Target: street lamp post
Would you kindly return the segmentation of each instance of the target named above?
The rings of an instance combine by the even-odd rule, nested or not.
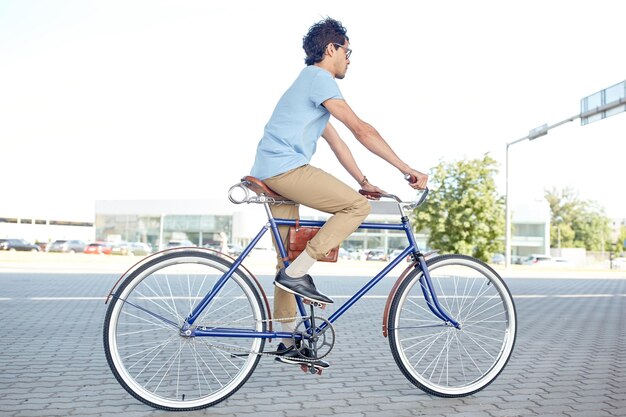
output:
[[[553,125],[544,124],[529,131],[529,135],[511,142],[507,143],[506,147],[505,170],[505,194],[506,192],[505,204],[505,267],[510,267],[511,263],[512,250],[511,245],[512,236],[511,227],[512,220],[511,217],[510,196],[509,175],[509,147],[520,142],[527,140],[531,141],[547,134],[549,130],[571,121],[575,120],[580,117],[580,113]]]
[[[509,267],[511,263],[511,217],[510,198],[509,175],[509,147],[526,139],[532,140],[545,135],[552,129],[566,123],[580,118],[583,125],[585,125],[596,120],[602,119],[626,110],[626,80],[598,92],[581,100],[581,113],[550,126],[546,124],[531,130],[527,136],[506,144],[506,174],[505,225],[505,266]]]

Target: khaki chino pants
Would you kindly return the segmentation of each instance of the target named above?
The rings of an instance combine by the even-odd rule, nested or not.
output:
[[[298,203],[332,215],[313,239],[309,241],[305,249],[309,256],[315,259],[320,259],[333,248],[337,246],[357,229],[370,212],[371,206],[366,198],[340,180],[320,169],[308,164],[279,175],[263,180],[268,187],[279,194]],[[274,318],[279,321],[284,318],[296,316],[296,303],[293,295],[275,286],[274,293]],[[272,205],[271,209],[273,217],[292,219],[299,218],[299,205]],[[287,245],[288,226],[281,226],[279,230],[283,244]],[[285,266],[278,250],[277,270]]]

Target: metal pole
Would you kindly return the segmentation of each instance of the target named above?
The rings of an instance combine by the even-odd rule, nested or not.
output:
[[[510,210],[510,203],[509,180],[509,148],[510,144],[507,143],[506,148],[505,171],[505,191],[506,195],[505,202],[505,267],[509,268],[511,264],[511,240],[510,219],[511,215]]]
[[[511,227],[512,225],[510,201],[509,172],[509,147],[515,144],[528,139],[533,140],[545,134],[550,130],[564,124],[576,120],[582,116],[578,114],[549,126],[545,126],[542,130],[543,134],[534,135],[532,130],[527,136],[506,144],[506,157],[505,162],[506,166],[505,171],[506,192],[505,225],[505,267],[509,267],[511,264]]]
[[[505,191],[506,195],[505,202],[505,266],[506,268],[510,267],[511,263],[511,213],[510,198],[509,175],[509,147],[512,145],[522,141],[528,139],[528,136],[527,136],[506,144],[505,174]]]

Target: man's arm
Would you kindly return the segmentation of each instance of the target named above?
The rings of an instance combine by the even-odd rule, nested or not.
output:
[[[333,116],[339,120],[352,132],[356,139],[370,151],[383,159],[399,170],[404,174],[409,174],[417,178],[417,182],[410,186],[421,189],[425,188],[427,184],[428,176],[412,168],[398,157],[394,151],[382,137],[374,127],[358,118],[354,112],[344,100],[338,99],[328,99],[323,104],[325,107]],[[355,175],[349,171],[353,176]]]
[[[341,138],[330,122],[326,126],[322,135],[341,164],[359,184],[363,190],[374,192],[385,193],[385,191],[369,183],[363,173],[358,166],[348,146]]]
[[[326,126],[322,135],[341,164],[359,184],[360,184],[365,176],[358,166],[349,148],[339,135],[329,121]]]

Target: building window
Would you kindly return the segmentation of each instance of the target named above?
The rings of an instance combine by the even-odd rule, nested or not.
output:
[[[515,236],[534,237],[545,237],[545,224],[515,224],[514,226]]]

